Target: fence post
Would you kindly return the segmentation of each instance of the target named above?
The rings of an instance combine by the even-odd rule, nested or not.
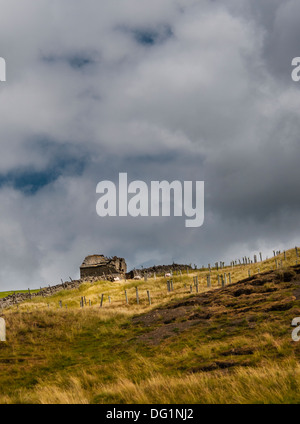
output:
[[[149,305],[151,305],[151,301],[150,292],[151,291],[147,290],[147,294],[149,303]]]
[[[128,304],[128,300],[127,291],[126,289],[125,292],[126,304]]]
[[[139,304],[139,300],[138,287],[136,287],[136,296],[137,304]]]
[[[207,275],[207,287],[211,287],[211,284],[210,275]]]
[[[221,276],[221,283],[222,287],[225,287],[225,283],[224,278],[222,273]]]

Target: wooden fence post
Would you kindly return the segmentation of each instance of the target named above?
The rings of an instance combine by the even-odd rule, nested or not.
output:
[[[125,292],[126,304],[128,304],[128,300],[127,291],[126,289]]]
[[[136,296],[137,304],[139,304],[139,300],[138,287],[136,287]]]
[[[211,282],[210,275],[207,275],[207,287],[211,287]]]
[[[149,303],[149,305],[151,305],[151,301],[150,292],[151,291],[147,290],[147,294]]]
[[[225,287],[225,284],[223,274],[221,274],[221,283],[222,287]]]

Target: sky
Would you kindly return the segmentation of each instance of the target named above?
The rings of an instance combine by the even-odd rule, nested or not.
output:
[[[79,267],[86,255],[95,254],[125,257],[129,269],[175,262],[200,266],[222,260],[226,262],[261,252],[270,258],[273,250],[283,250],[299,245],[299,190],[300,84],[291,79],[291,60],[300,55],[300,3],[296,0],[227,0],[84,0],[0,0],[0,56],[6,60],[6,81],[0,83],[0,290],[33,288],[79,277]],[[185,228],[184,217],[99,217],[96,212],[96,185],[102,180],[118,181],[119,173],[127,173],[129,181],[141,180],[149,184],[154,180],[205,181],[205,217],[202,227]]]

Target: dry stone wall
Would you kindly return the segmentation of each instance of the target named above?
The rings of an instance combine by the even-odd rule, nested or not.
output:
[[[64,282],[60,284],[43,288],[37,292],[31,293],[30,291],[23,293],[15,293],[7,296],[7,297],[0,299],[0,310],[14,305],[24,301],[29,300],[37,296],[41,296],[45,297],[50,296],[62,290],[68,290],[78,288],[83,281],[79,280],[73,280],[71,281]]]

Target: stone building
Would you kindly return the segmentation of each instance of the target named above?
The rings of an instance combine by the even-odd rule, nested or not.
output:
[[[85,279],[93,278],[97,277],[101,278],[122,277],[126,274],[127,268],[126,263],[124,258],[120,258],[115,256],[111,258],[107,257],[103,255],[88,255],[84,260],[80,268],[80,278],[84,280]]]

